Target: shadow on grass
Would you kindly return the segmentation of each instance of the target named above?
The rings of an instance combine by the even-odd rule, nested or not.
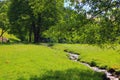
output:
[[[26,41],[22,42],[18,41],[20,42],[8,42],[6,43],[2,42],[4,43],[0,42],[0,45],[10,45],[19,44],[23,44],[27,45],[31,44],[36,45],[42,45],[50,47],[54,46],[55,43],[44,43],[38,42],[40,43],[28,42],[24,42]]]
[[[102,74],[100,73],[96,73],[89,71],[82,71],[79,69],[73,68],[75,69],[70,69],[63,71],[48,71],[42,75],[40,76],[30,76],[29,80],[102,80]],[[22,78],[16,79],[19,80],[25,80],[27,79],[20,77]]]

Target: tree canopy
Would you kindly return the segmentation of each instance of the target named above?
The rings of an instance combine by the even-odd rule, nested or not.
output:
[[[18,37],[22,41],[33,42],[37,43],[38,42],[52,42],[71,43],[87,43],[91,44],[102,43],[120,43],[120,4],[119,6],[120,2],[119,0],[9,0],[5,1],[0,1],[0,28],[5,31],[8,29],[8,25],[10,25],[9,28],[9,33],[11,33]]]
[[[59,18],[59,13],[60,5],[61,1],[51,0],[45,0],[47,1],[41,0],[33,0],[35,1],[31,0],[27,1],[25,0],[19,1],[21,0],[11,0],[11,4],[9,12],[9,17],[10,21],[13,26],[12,28],[11,26],[11,30],[14,35],[14,33],[16,34],[17,32],[17,36],[23,41],[28,34],[29,36],[29,40],[31,43],[32,36],[32,34],[34,38],[34,42],[40,42],[38,41],[42,40],[42,35],[41,35],[44,30],[48,29],[51,25],[55,25],[57,22]],[[20,29],[16,29],[16,27],[18,28]],[[59,1],[59,5],[58,3]]]
[[[10,23],[9,25],[9,20],[7,15],[9,2],[5,1],[0,1],[0,26],[1,30],[0,37],[4,35],[3,34],[8,30]]]

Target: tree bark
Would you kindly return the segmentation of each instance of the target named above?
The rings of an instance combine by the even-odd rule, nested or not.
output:
[[[34,38],[34,43],[38,43],[40,38],[40,33],[39,35],[40,31],[40,27],[35,24],[35,22],[32,23],[33,28]]]
[[[1,38],[4,33],[3,28],[2,31],[0,35]]]
[[[32,27],[34,26],[31,26],[29,30],[29,41],[31,44],[32,40],[32,34],[33,28]]]
[[[3,43],[3,35],[7,30],[8,29],[4,30],[2,28],[2,31],[0,35],[0,36],[2,39],[1,43]]]

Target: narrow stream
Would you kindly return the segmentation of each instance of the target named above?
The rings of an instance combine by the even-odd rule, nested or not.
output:
[[[80,63],[88,67],[94,71],[97,72],[101,72],[105,73],[107,80],[120,80],[118,77],[114,76],[106,70],[105,69],[101,69],[97,67],[91,67],[89,64],[81,62]],[[79,55],[71,53],[69,53],[67,52],[69,56],[69,59],[75,61],[80,62],[78,61]]]

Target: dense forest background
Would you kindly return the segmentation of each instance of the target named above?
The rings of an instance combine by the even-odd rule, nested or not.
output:
[[[41,42],[50,42],[69,43],[75,43],[94,44],[113,43],[120,43],[120,0],[0,0],[0,26],[1,30],[0,37],[2,37],[6,31],[10,34],[13,34],[23,42],[32,42],[36,43]]]

